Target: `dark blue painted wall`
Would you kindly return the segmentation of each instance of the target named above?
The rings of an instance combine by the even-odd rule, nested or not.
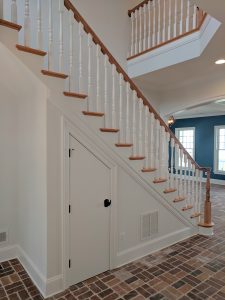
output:
[[[196,118],[180,119],[176,120],[175,124],[171,128],[174,133],[176,128],[189,127],[195,127],[195,160],[200,166],[211,167],[212,171],[211,178],[225,180],[225,176],[216,174],[213,173],[214,159],[214,126],[225,125],[225,115],[221,116],[207,117]]]

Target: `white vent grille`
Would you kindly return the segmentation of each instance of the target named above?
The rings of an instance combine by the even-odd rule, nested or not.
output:
[[[0,232],[0,244],[3,243],[7,242],[7,233],[5,230],[4,232]]]
[[[141,215],[141,240],[145,240],[150,238],[158,233],[158,211],[156,211],[147,213]]]

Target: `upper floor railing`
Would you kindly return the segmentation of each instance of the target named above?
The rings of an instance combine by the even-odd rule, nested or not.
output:
[[[142,172],[155,172],[155,184],[166,182],[165,194],[176,191],[178,196],[173,201],[186,201],[183,210],[192,210],[191,217],[199,217],[203,213],[201,207],[203,174],[207,172],[206,196],[203,226],[208,227],[212,226],[211,217],[210,186],[210,169],[201,167],[197,164],[170,130],[167,125],[152,106],[149,101],[126,73],[96,34],[76,9],[70,0],[38,0],[10,1],[4,0],[4,11],[8,11],[7,17],[13,22],[19,22],[23,27],[18,41],[24,45],[16,45],[19,50],[42,55],[48,54],[44,65],[43,74],[67,79],[64,95],[74,97],[87,98],[87,110],[83,112],[85,115],[104,116],[104,128],[99,129],[103,132],[119,132],[117,147],[132,147],[132,153],[129,160],[143,160],[143,167]],[[4,23],[1,19],[0,23]]]
[[[129,59],[133,58],[156,48],[196,31],[200,28],[206,15],[197,5],[191,4],[190,0],[145,0],[128,12],[131,19],[131,44],[130,48]]]

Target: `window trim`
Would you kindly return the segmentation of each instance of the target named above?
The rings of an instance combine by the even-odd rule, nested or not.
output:
[[[193,156],[190,156],[194,159],[192,160],[195,160],[195,143],[196,145],[195,140],[196,135],[195,137],[196,128],[194,127],[180,127],[178,128],[179,127],[175,128],[175,135],[178,139],[179,141],[179,131],[182,130],[193,130],[194,134],[193,145]]]
[[[218,152],[217,148],[218,140],[218,135],[219,129],[225,129],[225,125],[217,125],[219,126],[214,126],[214,166],[213,173],[219,175],[225,175],[225,171],[219,171],[218,168],[219,163],[218,162]]]

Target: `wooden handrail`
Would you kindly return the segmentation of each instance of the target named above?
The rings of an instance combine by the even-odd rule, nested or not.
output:
[[[137,10],[141,7],[142,7],[150,1],[154,1],[152,0],[146,0],[142,1],[140,4],[136,5],[133,9],[128,10],[128,16],[131,17],[131,14]]]
[[[163,126],[168,133],[169,131],[171,138],[173,138],[174,139],[176,144],[178,144],[180,149],[183,149],[184,154],[186,154],[188,159],[192,162],[196,169],[202,170],[206,170],[207,172],[207,168],[203,168],[198,165],[186,150],[180,142],[161,117],[153,107],[148,101],[147,99],[141,91],[135,84],[125,71],[123,69],[120,65],[107,48],[96,34],[83,18],[78,11],[71,2],[70,0],[64,0],[64,4],[67,9],[72,11],[77,22],[81,22],[83,26],[86,33],[91,35],[95,44],[100,46],[101,50],[103,54],[108,56],[109,60],[110,63],[115,65],[116,66],[116,70],[123,75],[125,81],[129,83],[132,90],[136,91],[138,98],[142,98],[144,105],[148,106],[150,112],[154,114],[156,119],[159,120],[161,126]]]

